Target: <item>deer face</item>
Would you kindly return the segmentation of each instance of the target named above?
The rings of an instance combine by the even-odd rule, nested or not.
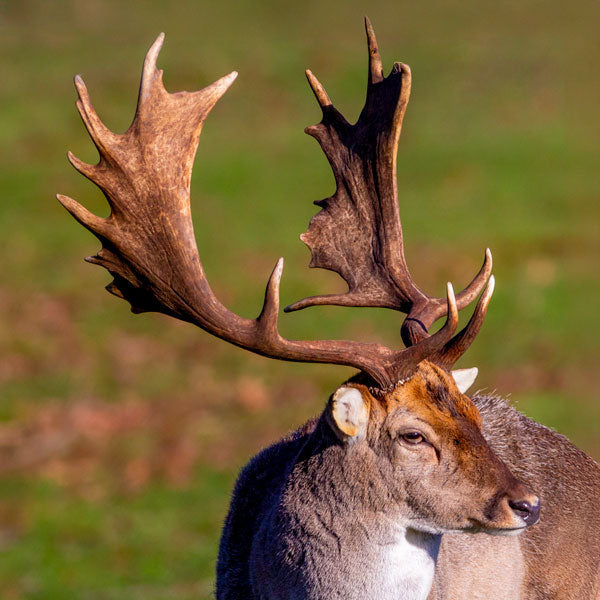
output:
[[[377,483],[387,488],[386,500],[399,509],[408,526],[432,533],[455,531],[485,531],[499,533],[517,533],[539,520],[539,500],[525,485],[515,478],[486,442],[481,431],[481,416],[472,401],[460,391],[451,376],[433,364],[423,360],[412,378],[381,398],[373,397],[365,386],[351,383],[339,389],[333,397],[330,406],[330,422],[342,440],[350,446],[360,447],[373,454],[378,466]]]

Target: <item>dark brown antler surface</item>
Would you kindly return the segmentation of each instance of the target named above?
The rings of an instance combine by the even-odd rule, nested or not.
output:
[[[431,325],[446,313],[446,299],[429,297],[416,287],[405,262],[397,196],[396,156],[403,118],[410,95],[411,75],[408,65],[395,63],[389,76],[385,77],[372,25],[365,19],[369,54],[369,72],[366,102],[357,122],[353,126],[335,109],[324,89],[312,73],[307,70],[307,77],[324,115],[320,124],[306,128],[306,132],[318,140],[331,165],[337,185],[335,195],[314,203],[323,208],[311,221],[308,231],[300,237],[312,251],[311,266],[332,270],[341,275],[348,285],[348,291],[343,294],[314,296],[298,301],[284,310],[291,311],[317,305],[333,305],[392,308],[408,314],[402,329],[402,337],[408,346],[425,338]],[[471,303],[481,291],[490,276],[492,265],[491,252],[486,250],[483,266],[471,283],[456,298],[459,310]],[[480,325],[487,303],[483,303],[461,338],[460,349],[464,350]],[[453,356],[460,347],[454,344]]]
[[[192,225],[189,196],[192,165],[203,123],[210,110],[235,79],[235,72],[198,92],[169,94],[162,85],[162,72],[156,69],[156,60],[163,41],[162,34],[149,50],[144,65],[136,115],[128,131],[120,136],[111,132],[100,121],[91,105],[85,84],[78,76],[75,81],[79,97],[77,105],[85,125],[99,152],[100,159],[97,165],[86,164],[69,154],[72,165],[102,189],[111,207],[109,218],[98,218],[69,197],[59,195],[59,199],[68,211],[101,241],[102,249],[87,261],[104,266],[115,278],[107,288],[112,293],[129,301],[134,312],[158,311],[195,324],[214,335],[239,346],[263,355],[284,360],[333,363],[355,367],[369,374],[383,387],[388,387],[410,375],[423,358],[441,349],[454,333],[458,319],[452,288],[448,290],[448,318],[445,326],[435,335],[408,349],[395,351],[379,345],[347,341],[295,341],[282,338],[277,329],[277,315],[279,308],[279,285],[283,264],[280,258],[268,282],[263,309],[257,319],[244,319],[226,309],[214,295],[206,279],[198,253]]]
[[[167,93],[162,83],[162,72],[156,69],[156,60],[165,36],[161,35],[149,50],[144,65],[136,114],[131,127],[122,135],[113,134],[100,121],[91,104],[83,80],[75,78],[79,99],[76,105],[101,157],[97,165],[86,164],[69,154],[72,165],[103,190],[112,210],[108,218],[98,217],[67,196],[57,196],[66,209],[102,242],[101,250],[87,261],[106,267],[115,280],[106,289],[130,302],[133,312],[158,311],[195,324],[217,337],[262,355],[283,360],[339,364],[355,367],[370,375],[384,389],[412,375],[417,364],[429,356],[444,365],[470,342],[482,319],[490,294],[484,294],[466,331],[451,339],[458,322],[457,305],[451,285],[447,285],[447,299],[429,299],[413,284],[404,262],[395,186],[395,150],[408,94],[407,68],[397,65],[389,77],[384,80],[372,30],[368,28],[370,72],[366,106],[356,126],[351,126],[335,111],[319,83],[309,73],[309,80],[324,110],[324,122],[308,130],[320,140],[337,175],[338,193],[328,201],[307,235],[320,265],[330,264],[352,284],[346,304],[390,307],[411,312],[428,323],[432,316],[447,314],[446,324],[432,337],[425,332],[404,350],[392,350],[378,344],[331,340],[301,341],[283,339],[278,332],[279,286],[284,261],[280,258],[268,282],[262,311],[256,319],[245,319],[229,311],[213,294],[202,267],[195,240],[190,210],[190,185],[193,162],[205,118],[236,77],[235,71],[196,93]],[[460,297],[463,305],[474,296],[487,276],[491,261],[487,260],[481,273]],[[344,229],[354,226],[354,235]],[[344,212],[355,216],[344,220]],[[327,245],[325,237],[335,241]]]

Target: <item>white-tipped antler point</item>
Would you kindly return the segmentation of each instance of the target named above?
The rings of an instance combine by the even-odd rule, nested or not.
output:
[[[225,88],[228,88],[235,81],[238,76],[238,72],[234,70],[227,75],[218,80],[216,83],[221,85]]]
[[[491,297],[494,291],[495,285],[495,276],[491,275],[488,282],[486,289],[487,290],[483,293],[487,296]]]
[[[74,84],[77,90],[78,96],[81,102],[89,102],[88,92],[84,80],[80,74],[76,74],[74,77]]]
[[[153,78],[156,74],[160,74],[156,67],[157,59],[164,42],[165,34],[161,32],[148,51],[145,58],[142,73],[140,93],[141,98],[145,92],[149,90]]]
[[[281,278],[284,265],[284,258],[280,257],[277,262],[275,268],[274,273],[275,271],[278,281]]]
[[[155,63],[156,63],[156,59],[163,45],[165,38],[165,33],[161,32],[153,43],[148,52],[146,58],[147,61],[149,59]]]
[[[454,329],[458,323],[458,309],[455,295],[452,283],[447,281],[447,294],[448,322],[451,322],[453,325]]]
[[[313,73],[308,69],[305,72],[307,78],[310,86],[321,108],[324,109],[327,107],[333,105],[327,93],[322,85]]]
[[[280,284],[284,262],[284,260],[281,256],[278,260],[269,278],[266,289],[264,302],[262,310],[257,320],[258,323],[263,323],[264,331],[271,337],[277,337],[277,319],[280,303],[279,294]]]

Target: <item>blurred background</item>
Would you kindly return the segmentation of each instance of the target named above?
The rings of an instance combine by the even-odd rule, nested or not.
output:
[[[321,410],[330,392],[352,372],[342,367],[277,363],[236,349],[190,326],[155,315],[132,316],[126,303],[103,292],[109,274],[81,261],[99,246],[53,199],[56,192],[68,194],[103,216],[108,211],[100,192],[66,163],[67,148],[89,163],[98,158],[76,112],[72,75],[81,72],[100,116],[111,130],[124,132],[133,117],[143,56],[159,32],[168,34],[159,61],[168,91],[197,90],[236,68],[241,76],[209,116],[202,137],[193,176],[193,209],[200,253],[215,292],[232,310],[250,318],[258,313],[267,276],[279,255],[286,258],[282,291],[283,305],[308,295],[344,290],[343,281],[331,272],[308,270],[309,250],[297,239],[317,210],[311,203],[334,192],[333,177],[317,142],[301,132],[321,116],[302,72],[310,66],[349,121],[356,120],[364,99],[367,60],[362,17],[369,12],[387,71],[397,59],[411,64],[414,80],[398,156],[399,194],[408,263],[418,284],[430,294],[442,295],[446,279],[461,289],[479,268],[486,245],[494,252],[497,289],[481,334],[459,367],[479,366],[478,388],[509,395],[520,411],[563,433],[595,458],[600,458],[600,419],[598,345],[600,329],[599,225],[600,91],[599,3],[586,0],[559,1],[329,2],[156,2],[0,0],[0,165],[2,265],[0,269],[0,593],[1,599],[184,599],[211,597],[219,532],[237,471],[253,454]],[[400,316],[390,311],[322,307],[281,317],[282,334],[293,337],[342,337],[399,345]]]

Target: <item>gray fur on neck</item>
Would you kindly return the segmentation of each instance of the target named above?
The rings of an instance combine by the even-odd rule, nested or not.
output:
[[[365,598],[423,600],[430,590],[440,537],[411,530],[394,508],[394,499],[385,495],[385,465],[367,444],[344,445],[335,436],[322,418],[263,452],[247,467],[240,480],[250,477],[263,489],[272,491],[262,498],[260,516],[247,525],[246,531],[252,540],[248,548],[247,574],[250,584],[245,597],[266,599],[293,598],[304,599],[343,598],[348,600]],[[231,579],[233,561],[226,553],[237,541],[223,538],[219,560],[220,573]],[[249,491],[243,483],[238,483],[233,502],[247,502],[244,496]],[[291,465],[285,473],[277,473],[272,461],[277,458],[280,466]],[[234,598],[221,594],[218,588],[218,598]]]

